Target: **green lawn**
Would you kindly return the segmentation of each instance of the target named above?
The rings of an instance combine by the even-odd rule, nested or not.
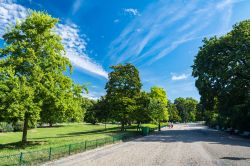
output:
[[[22,136],[22,132],[16,132],[0,133],[0,156],[5,155],[18,153],[22,151],[23,152],[32,150],[36,150],[63,145],[68,144],[80,142],[87,140],[93,140],[106,137],[109,137],[115,134],[122,134],[118,125],[114,125],[108,124],[107,126],[107,130],[105,130],[104,124],[94,125],[79,123],[74,123],[72,124],[65,124],[49,128],[39,128],[33,129],[28,131],[28,139],[29,143],[25,147],[21,146],[20,141]],[[135,129],[128,129],[127,131],[122,133],[131,132],[135,132]]]

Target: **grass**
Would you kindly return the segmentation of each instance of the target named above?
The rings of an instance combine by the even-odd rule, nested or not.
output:
[[[154,128],[158,128],[158,124],[143,124],[140,126],[145,127]],[[167,126],[169,124],[167,123],[161,123],[161,126]]]
[[[86,140],[93,140],[106,137],[110,137],[114,135],[123,133],[136,132],[136,128],[129,129],[125,132],[121,132],[119,126],[117,125],[108,124],[106,131],[104,124],[93,125],[80,123],[75,123],[71,124],[62,124],[62,125],[49,128],[38,128],[32,129],[28,131],[28,141],[29,141],[27,145],[23,146],[20,142],[22,136],[22,132],[16,132],[0,133],[0,156],[12,154],[34,150],[38,150],[47,148],[51,147],[55,147],[67,144],[71,144],[85,141]]]

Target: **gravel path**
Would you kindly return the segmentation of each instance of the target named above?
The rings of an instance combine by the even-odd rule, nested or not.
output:
[[[223,132],[207,129],[206,127],[195,124],[181,125],[175,125],[173,129],[166,128],[161,131],[149,136],[144,137],[128,142],[112,145],[82,153],[65,158],[47,164],[45,165],[62,166],[81,166],[79,165],[88,166],[185,166],[197,165],[204,166],[209,166],[216,165],[225,166],[229,165],[250,166],[250,140],[234,136],[231,136]]]

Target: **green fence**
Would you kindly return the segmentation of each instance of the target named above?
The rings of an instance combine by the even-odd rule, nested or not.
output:
[[[56,159],[81,152],[91,149],[92,149],[109,144],[111,144],[120,141],[127,140],[127,139],[138,135],[138,133],[131,133],[129,134],[125,134],[117,135],[100,139],[93,140],[72,144],[56,147],[52,147],[48,149],[38,150],[39,151],[21,152],[20,154],[4,156],[0,156],[0,165],[3,166],[12,166],[17,165],[21,166],[32,165],[38,165],[47,161],[53,160]]]

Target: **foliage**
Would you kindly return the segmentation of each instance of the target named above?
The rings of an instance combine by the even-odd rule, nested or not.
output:
[[[151,88],[151,92],[149,94],[150,98],[149,109],[151,113],[151,116],[152,120],[158,123],[158,128],[160,131],[160,122],[168,120],[169,116],[167,108],[167,104],[168,102],[166,93],[164,89],[159,87],[155,87],[157,86]]]
[[[136,108],[136,103],[135,98],[140,95],[141,84],[138,69],[137,71],[136,67],[131,64],[127,64],[123,65],[119,64],[119,65],[110,67],[114,70],[109,74],[109,80],[107,83],[105,88],[107,93],[106,96],[106,101],[108,106],[107,109],[113,119],[119,122],[121,122],[121,130],[124,130],[124,126],[125,124],[130,122],[132,118],[132,114]]]
[[[181,116],[180,118],[179,111],[178,111],[176,106],[173,102],[172,104],[169,100],[168,107],[169,117],[169,121],[174,122],[180,122],[181,120]]]
[[[96,103],[97,102],[93,100],[89,100],[89,103],[87,108],[86,111],[84,119],[85,122],[90,123],[94,125],[98,122],[97,116],[97,112],[95,108]]]
[[[35,124],[40,118],[40,111],[42,116],[42,121],[48,120],[51,121],[57,120],[62,121],[64,116],[73,117],[79,113],[81,109],[79,105],[79,94],[81,90],[80,86],[74,86],[72,80],[63,74],[67,68],[71,69],[71,65],[69,61],[64,55],[64,48],[61,42],[61,38],[54,33],[53,29],[58,20],[43,12],[32,12],[25,20],[18,22],[7,31],[3,36],[3,38],[7,44],[5,48],[0,49],[0,57],[3,57],[0,61],[0,104],[1,102],[0,112],[1,116],[7,121],[15,122],[19,120],[24,121],[23,137],[22,140],[24,144],[27,140],[27,135],[28,123]]]
[[[196,112],[196,108],[198,103],[199,102],[192,98],[185,98],[179,97],[174,100],[174,103],[179,113],[179,115],[181,119],[182,122],[187,122],[194,121],[197,119],[195,118]]]
[[[141,92],[139,96],[136,99],[136,108],[133,113],[132,115],[132,119],[137,122],[138,126],[141,123],[147,123],[151,121],[151,113],[149,109],[150,98],[148,93],[144,92]]]
[[[193,76],[198,79],[196,81],[196,86],[198,89],[201,96],[201,102],[207,112],[208,111],[214,112],[213,108],[217,105],[218,110],[218,123],[222,126],[228,126],[243,130],[249,130],[250,126],[250,54],[250,20],[246,20],[234,25],[232,31],[225,35],[220,37],[213,37],[209,39],[205,38],[203,41],[203,45],[200,49],[194,61],[193,70]]]

